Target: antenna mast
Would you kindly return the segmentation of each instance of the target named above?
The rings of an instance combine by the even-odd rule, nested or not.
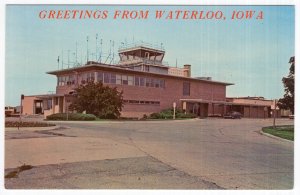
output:
[[[68,69],[69,67],[70,60],[69,57],[70,50],[68,50]]]
[[[112,52],[112,58],[110,62],[111,63],[109,64],[114,63],[114,41],[112,41],[112,50],[113,54]]]
[[[77,60],[77,42],[76,40],[76,45],[75,58],[75,65],[76,67],[78,63]]]
[[[62,70],[63,68],[63,62],[64,64],[63,59],[63,49],[62,52]]]
[[[57,61],[58,67],[58,71],[59,69],[59,57],[58,55]]]
[[[102,56],[102,38],[100,41],[100,58],[99,56],[100,61],[99,59],[100,63],[101,63],[102,58],[101,60]]]
[[[89,36],[87,36],[87,63],[89,60],[89,50],[88,46]]]
[[[105,61],[105,64],[110,57],[111,55],[111,45],[112,41],[110,39],[110,48],[109,53]]]
[[[95,58],[97,62],[97,55],[98,51],[97,46],[98,34],[96,34],[96,47]]]

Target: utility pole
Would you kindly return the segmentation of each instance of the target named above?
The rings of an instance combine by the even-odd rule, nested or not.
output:
[[[21,98],[19,99],[21,99],[20,104],[20,112],[19,117],[18,130],[19,130],[22,120],[21,122],[21,116],[23,112],[23,104],[24,96],[25,95],[21,94]]]

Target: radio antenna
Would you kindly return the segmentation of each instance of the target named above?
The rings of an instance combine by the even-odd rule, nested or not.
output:
[[[58,67],[58,71],[59,69],[59,57],[58,55],[57,61]]]
[[[98,49],[97,46],[98,34],[96,34],[96,49],[95,53],[96,57],[95,55],[96,62],[97,60]]]
[[[112,58],[110,62],[111,65],[112,61],[114,64],[114,40],[112,43]]]
[[[87,36],[87,63],[89,60],[89,47],[88,49],[89,36]]]
[[[76,67],[78,63],[77,58],[77,43],[76,41],[76,45],[75,58],[75,65]]]

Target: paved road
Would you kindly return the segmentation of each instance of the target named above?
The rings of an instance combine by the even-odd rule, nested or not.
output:
[[[139,188],[199,189],[216,189],[220,188],[233,189],[293,189],[293,168],[294,150],[293,143],[264,136],[258,133],[262,126],[272,125],[272,120],[254,119],[229,120],[221,119],[198,119],[196,120],[170,121],[95,122],[68,122],[60,123],[64,128],[54,130],[34,131],[6,131],[5,161],[6,173],[13,171],[17,167],[23,164],[34,165],[33,169],[20,172],[18,178],[5,179],[6,188]],[[277,124],[293,124],[292,120],[277,120]]]

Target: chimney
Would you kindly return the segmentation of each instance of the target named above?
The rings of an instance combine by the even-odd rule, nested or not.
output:
[[[186,68],[185,73],[186,78],[187,77],[191,77],[191,65],[187,64],[185,64],[184,67],[185,70]]]

